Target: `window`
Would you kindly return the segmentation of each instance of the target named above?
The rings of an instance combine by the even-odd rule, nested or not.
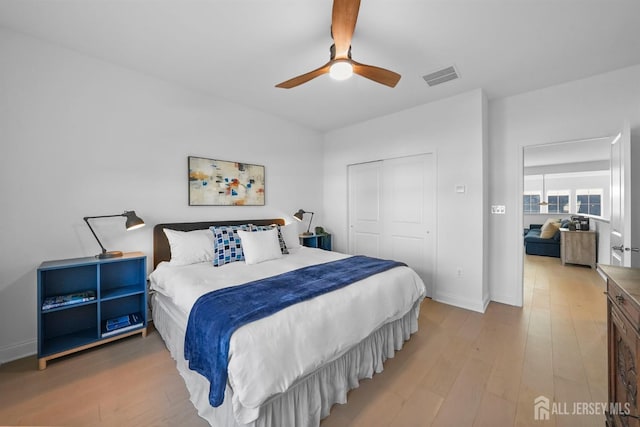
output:
[[[523,198],[524,207],[523,211],[525,214],[540,213],[540,207],[541,193],[537,191],[525,191]]]
[[[576,194],[577,212],[580,214],[586,214],[598,216],[601,216],[602,197],[603,191],[602,189],[580,189],[576,190]]]
[[[554,190],[547,192],[548,208],[548,213],[569,213],[569,190]]]

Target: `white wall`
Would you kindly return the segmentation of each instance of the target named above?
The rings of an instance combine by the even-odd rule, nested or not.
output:
[[[476,90],[461,95],[333,131],[325,135],[324,170],[324,226],[333,233],[334,249],[344,252],[348,251],[347,166],[351,164],[428,153],[435,153],[437,174],[436,263],[434,299],[478,311],[484,311],[488,300],[488,288],[483,287],[484,270],[483,265],[484,214],[483,203],[483,125],[486,102],[482,91]],[[459,184],[466,185],[466,194],[456,193],[454,187]],[[456,273],[459,267],[463,272],[460,278]]]
[[[492,165],[490,169],[490,204],[506,204],[506,215],[491,215],[489,227],[491,299],[496,301],[519,305],[522,301],[522,224],[521,219],[522,151],[524,146],[555,142],[576,140],[613,135],[620,130],[625,119],[629,120],[632,128],[632,175],[634,181],[632,199],[640,199],[640,182],[637,173],[640,157],[638,142],[640,134],[640,66],[635,66],[600,75],[515,96],[489,101],[490,160]],[[638,246],[640,234],[637,208],[633,213],[634,231],[633,240]]]
[[[81,218],[85,216],[114,214],[133,209],[146,221],[147,228],[126,233],[123,218],[93,222],[107,250],[144,251],[151,266],[152,226],[159,222],[289,217],[299,208],[321,213],[322,170],[309,167],[309,160],[321,157],[321,135],[266,114],[192,91],[0,28],[0,131],[0,193],[3,199],[0,214],[0,362],[36,352],[36,268],[44,260],[89,256],[99,253],[99,247]],[[266,207],[189,207],[187,197],[187,155],[192,155],[261,164],[266,166]]]

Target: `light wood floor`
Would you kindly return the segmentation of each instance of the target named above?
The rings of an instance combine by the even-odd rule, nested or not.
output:
[[[533,400],[541,394],[571,410],[574,402],[607,402],[606,305],[603,282],[593,269],[575,266],[561,266],[559,259],[529,256],[525,265],[525,301],[523,309],[491,302],[485,315],[426,300],[423,306],[419,330],[396,356],[385,363],[385,370],[349,393],[347,405],[335,405],[321,426],[548,426],[603,426],[604,416],[555,415],[548,422],[534,421]],[[37,371],[34,356],[0,366],[0,425],[201,426],[205,426],[188,399],[186,388],[157,332],[153,331],[145,340],[138,336],[52,362],[45,371]]]

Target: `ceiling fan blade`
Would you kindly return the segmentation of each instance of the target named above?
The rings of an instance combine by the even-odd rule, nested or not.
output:
[[[298,76],[283,82],[276,85],[276,87],[281,88],[289,89],[295,87],[299,85],[307,82],[323,74],[328,73],[332,63],[331,61],[326,64],[314,70],[304,74]]]
[[[394,88],[402,76],[390,70],[382,68],[359,63],[355,61],[351,61],[353,65],[353,72],[361,76],[390,87]]]
[[[332,15],[332,25],[331,30],[336,49],[336,59],[347,59],[353,34],[355,29],[357,19],[360,5],[360,0],[334,0]]]

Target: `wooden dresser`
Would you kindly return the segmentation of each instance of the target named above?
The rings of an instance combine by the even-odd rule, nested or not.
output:
[[[640,363],[640,268],[628,268],[605,265],[598,265],[607,277],[608,367],[608,391],[609,409],[606,414],[606,422],[608,427],[640,427],[640,420],[634,417],[640,416],[640,402],[638,398],[638,390],[640,386],[640,377],[639,373]],[[625,412],[632,416],[624,416]]]

